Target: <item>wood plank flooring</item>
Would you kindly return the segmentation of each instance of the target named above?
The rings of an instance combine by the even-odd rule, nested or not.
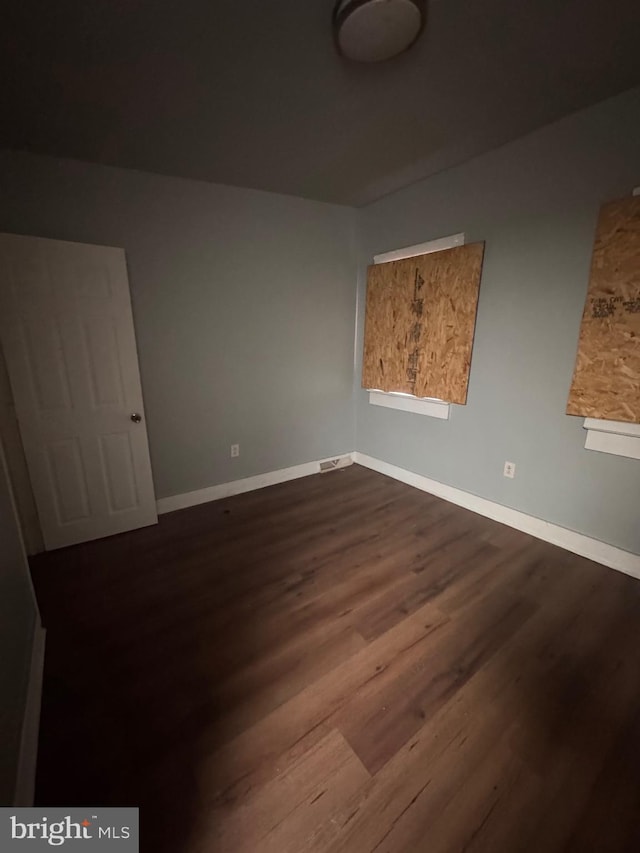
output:
[[[640,847],[640,583],[363,468],[354,466],[163,516],[158,526],[35,557],[31,567],[48,636],[37,790],[38,804],[140,805],[143,850],[158,853],[388,853],[637,851]]]

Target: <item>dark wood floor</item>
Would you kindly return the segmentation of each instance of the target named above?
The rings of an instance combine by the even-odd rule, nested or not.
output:
[[[158,526],[34,558],[33,575],[48,635],[37,793],[38,804],[140,805],[144,851],[174,853],[224,851],[235,853],[502,851],[637,851],[640,847],[640,583],[365,469],[355,466],[163,516]]]

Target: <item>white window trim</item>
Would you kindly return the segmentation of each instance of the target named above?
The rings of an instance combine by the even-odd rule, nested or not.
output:
[[[418,244],[380,254],[374,255],[374,264],[384,263],[418,256],[456,247],[465,244],[465,234],[462,232],[459,233]]]
[[[589,450],[604,452],[629,458],[640,459],[640,424],[585,418],[583,427],[587,432],[585,443],[585,448]]]
[[[370,404],[447,420],[449,419],[450,404],[434,398],[419,398],[411,395],[398,392],[385,392],[377,390],[369,390],[369,400]]]
[[[448,402],[433,398],[421,398],[401,392],[386,392],[376,389],[369,389],[369,404],[428,416],[448,420],[450,413],[450,406]],[[374,263],[379,264],[414,257],[464,245],[465,241],[465,234],[461,232],[449,236],[391,251],[374,255]]]

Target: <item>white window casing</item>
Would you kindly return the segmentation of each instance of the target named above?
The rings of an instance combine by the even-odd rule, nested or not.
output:
[[[369,393],[369,403],[375,405],[447,420],[449,419],[450,403],[431,398],[419,398],[411,395],[398,392],[387,392],[371,389]]]
[[[629,458],[640,459],[640,424],[585,418],[584,425],[586,432],[585,448],[589,450],[604,452]]]

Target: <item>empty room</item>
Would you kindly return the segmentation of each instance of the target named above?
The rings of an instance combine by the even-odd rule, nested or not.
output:
[[[636,1],[289,0],[267,3],[9,0],[0,29],[4,102],[0,154],[0,850],[90,849],[153,853],[630,853],[640,848],[640,7]]]

